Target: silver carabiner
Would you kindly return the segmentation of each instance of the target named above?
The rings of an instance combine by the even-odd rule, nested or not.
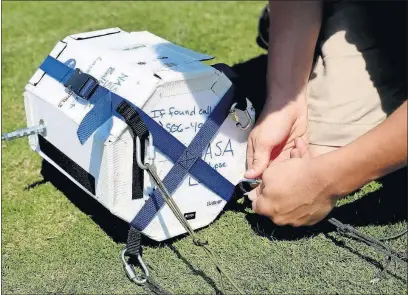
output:
[[[149,276],[149,272],[147,267],[144,262],[140,254],[139,253],[137,257],[138,261],[144,272],[144,276],[142,277],[137,277],[135,273],[134,269],[127,261],[125,257],[125,256],[127,249],[126,247],[122,250],[121,255],[121,259],[125,269],[127,275],[129,279],[139,285],[142,285],[146,283]]]
[[[154,147],[152,134],[149,131],[149,137],[148,139],[149,143],[146,157],[149,164],[152,165],[154,161],[155,157],[155,147]],[[141,169],[145,170],[148,168],[147,167],[141,158],[141,144],[140,139],[137,135],[136,138],[136,160],[138,165]]]
[[[236,126],[242,130],[246,130],[247,129],[251,126],[253,122],[248,110],[246,108],[245,112],[248,122],[244,125],[241,124],[241,122],[239,122],[239,120],[238,116],[236,112],[236,107],[237,103],[234,103],[231,107],[229,111],[229,113],[232,117],[232,119],[236,122]]]

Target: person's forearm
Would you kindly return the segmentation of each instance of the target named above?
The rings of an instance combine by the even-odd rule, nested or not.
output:
[[[270,1],[270,17],[267,82],[268,86],[265,108],[279,109],[289,104],[300,97],[305,92],[307,83],[310,75],[314,52],[321,24],[322,5],[321,1]]]
[[[326,170],[325,174],[332,177],[331,181],[336,195],[340,197],[348,194],[369,182],[401,168],[407,165],[407,100],[394,113],[383,122],[373,129],[348,145],[335,151],[322,156]]]

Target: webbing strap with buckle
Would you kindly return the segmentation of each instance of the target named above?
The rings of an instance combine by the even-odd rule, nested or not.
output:
[[[54,62],[57,60],[50,58],[46,58],[40,68],[49,75],[61,83],[72,93],[95,104],[98,112],[103,111],[99,114],[104,114],[103,109],[109,100],[109,93],[105,93],[102,89],[98,89],[99,81],[91,75],[83,72],[79,69],[73,69],[60,62]],[[132,192],[132,199],[139,199],[143,197],[143,191],[144,181],[143,177],[144,173],[136,164],[136,156],[134,152],[133,159]],[[129,118],[125,117],[125,120],[128,125],[135,125],[138,127],[132,129],[134,133],[134,139],[133,144],[135,150],[136,146],[135,140],[136,136],[143,139],[148,135],[147,129],[143,122],[140,118]],[[92,133],[82,124],[78,130],[78,137],[81,141],[82,144],[86,141],[81,138],[88,138]],[[86,125],[90,119],[94,123],[99,124],[94,121],[98,119],[89,114],[86,118]],[[141,154],[144,155],[144,140],[142,140]],[[109,114],[98,117],[103,120],[109,116]]]
[[[82,144],[104,123],[114,115],[124,121],[124,118],[116,111],[121,103],[127,103],[138,113],[155,140],[155,146],[175,164],[163,181],[168,187],[169,191],[173,192],[188,173],[189,174],[227,202],[234,193],[235,186],[204,161],[201,158],[203,152],[228,114],[232,102],[234,91],[234,85],[230,88],[207,119],[191,143],[189,147],[185,147],[182,143],[169,133],[159,124],[139,108],[129,101],[98,84],[96,79],[88,79],[89,84],[78,83],[81,85],[89,85],[85,88],[92,88],[92,93],[84,99],[95,105],[84,118],[78,128],[77,135]],[[64,85],[75,76],[88,75],[79,71],[75,72],[71,68],[52,57],[48,56],[40,67],[44,72]],[[137,229],[142,230],[147,226],[164,204],[163,198],[155,191],[131,223]],[[82,89],[70,89],[75,92],[80,94]],[[96,86],[91,87],[93,82]]]
[[[68,78],[66,83],[64,83],[64,86],[78,96],[82,97],[82,98],[86,99],[90,98],[99,83],[95,78],[90,75],[86,73],[81,72],[79,69],[75,69],[75,70],[69,78]]]

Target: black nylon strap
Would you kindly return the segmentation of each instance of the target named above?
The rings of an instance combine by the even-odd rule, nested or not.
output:
[[[86,189],[90,192],[95,195],[95,178],[89,173],[76,163],[67,156],[42,136],[38,134],[38,139],[41,152],[42,152],[52,160],[56,164],[60,167]]]
[[[128,233],[127,243],[126,248],[126,255],[136,258],[139,255],[141,255],[141,241],[142,235],[140,231],[135,228],[131,226],[130,227]],[[143,286],[145,290],[149,293],[160,295],[164,295],[171,294],[165,290],[152,279],[151,275],[150,275],[147,281]]]
[[[240,84],[238,80],[239,78],[235,72],[227,65],[222,63],[218,63],[211,66],[213,67],[219,71],[223,72],[230,80],[235,86],[236,88],[235,87],[234,101],[237,102],[236,108],[244,112],[247,108],[247,104],[246,97],[244,90],[240,87],[241,83]]]
[[[127,248],[126,254],[137,257],[140,253],[141,241],[141,234],[138,230],[131,226],[129,229],[128,234],[126,249]]]
[[[137,165],[136,156],[136,137],[139,137],[141,144],[141,159],[144,159],[145,152],[144,143],[148,135],[148,131],[147,128],[136,111],[126,102],[122,102],[117,108],[116,111],[124,118],[126,123],[131,129],[133,133],[133,165],[132,188],[132,199],[139,199],[143,197],[143,190],[144,182],[143,175],[144,177],[143,170]]]

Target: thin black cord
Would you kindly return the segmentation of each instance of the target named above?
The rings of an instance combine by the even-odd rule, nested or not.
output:
[[[405,229],[393,235],[388,236],[377,239],[381,241],[393,240],[399,238],[408,233],[408,228],[406,229]]]
[[[381,240],[389,240],[398,238],[408,233],[407,229],[396,234],[391,236],[380,238],[382,239],[376,239],[370,236],[364,234],[358,231],[350,225],[341,223],[341,222],[334,218],[331,218],[327,221],[337,228],[338,233],[364,243],[370,246],[377,251],[385,255],[389,260],[384,269],[385,270],[387,269],[391,260],[405,264],[408,264],[408,258],[406,254],[400,253],[398,252],[388,245],[384,244]]]

